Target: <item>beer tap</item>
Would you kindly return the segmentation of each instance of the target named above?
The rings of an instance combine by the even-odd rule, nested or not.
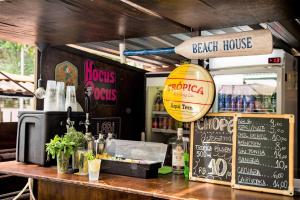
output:
[[[85,107],[86,117],[85,121],[86,122],[80,123],[85,125],[85,136],[87,143],[87,150],[93,152],[94,150],[94,137],[93,137],[91,132],[89,132],[90,121],[89,120],[90,105],[91,87],[87,87],[85,90]]]
[[[89,119],[90,105],[90,101],[91,89],[92,88],[88,87],[86,88],[85,89],[85,112],[86,118],[84,122],[82,122],[81,120],[80,125],[84,125],[85,127],[85,133],[88,133],[89,131],[90,122]]]
[[[71,128],[72,128],[74,124],[74,121],[71,121],[71,116],[72,108],[69,106],[67,110],[67,118],[66,123],[67,133],[70,127]]]

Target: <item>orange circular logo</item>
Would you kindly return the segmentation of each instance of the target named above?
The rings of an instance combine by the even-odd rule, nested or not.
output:
[[[213,103],[215,95],[215,85],[213,80],[211,76],[207,70],[197,65],[191,64],[185,64],[178,67],[172,71],[166,80],[163,92],[163,102],[167,112],[175,119],[179,121],[186,122],[190,122],[195,121],[204,116],[210,109]]]

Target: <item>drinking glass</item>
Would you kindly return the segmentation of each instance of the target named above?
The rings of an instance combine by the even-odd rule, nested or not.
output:
[[[69,106],[70,107],[73,109],[71,110],[77,112],[77,108],[76,93],[75,86],[67,86],[66,95],[66,99],[65,108],[66,112]]]
[[[56,89],[56,110],[59,111],[64,111],[65,109],[65,83],[63,82],[57,82]]]
[[[54,111],[56,108],[56,81],[52,80],[48,80],[47,83],[46,93],[44,101],[44,111]]]
[[[99,174],[100,170],[101,160],[99,159],[96,159],[92,160],[88,160],[88,167],[89,181],[97,181],[99,178]]]
[[[79,174],[82,175],[87,175],[88,173],[88,163],[86,154],[88,151],[84,149],[79,149],[81,150],[77,150],[77,152],[79,160],[78,166],[79,168]]]

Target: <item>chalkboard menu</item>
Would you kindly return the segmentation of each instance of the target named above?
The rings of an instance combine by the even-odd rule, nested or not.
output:
[[[191,149],[190,176],[190,180],[202,181],[220,184],[230,185],[232,178],[232,152],[234,132],[234,114],[229,114],[224,113],[220,114],[208,114],[203,118],[193,123],[191,129]]]
[[[235,155],[233,160],[234,166],[233,174],[234,188],[246,189],[251,190],[275,193],[289,195],[293,195],[294,191],[293,180],[293,151],[294,135],[293,137],[294,118],[290,115],[266,115],[244,114],[237,117],[236,124],[236,136],[234,152]]]

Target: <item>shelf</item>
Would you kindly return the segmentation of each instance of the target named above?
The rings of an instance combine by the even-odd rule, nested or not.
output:
[[[246,112],[242,111],[244,112],[236,111],[217,111],[220,113],[234,113],[249,114],[276,114],[276,112],[264,112],[266,111],[262,112],[264,111],[259,112],[259,111],[250,112]]]
[[[165,111],[152,111],[152,114],[165,115],[170,115]]]
[[[177,131],[172,129],[164,129],[152,128],[152,132],[163,133],[177,134]],[[183,130],[183,134],[188,134],[191,132],[188,130]]]

